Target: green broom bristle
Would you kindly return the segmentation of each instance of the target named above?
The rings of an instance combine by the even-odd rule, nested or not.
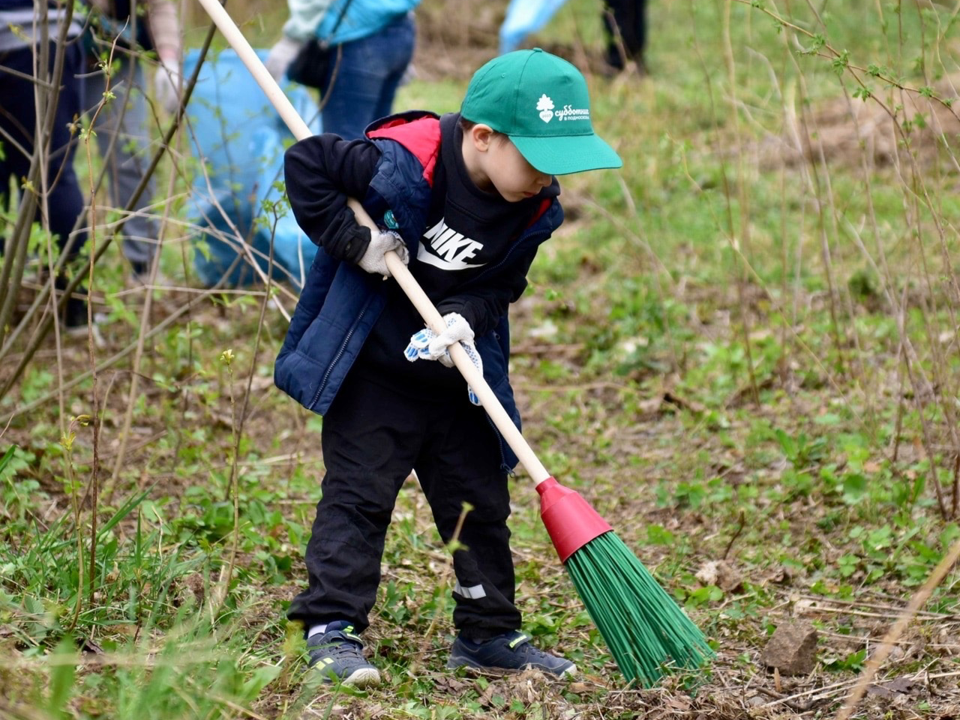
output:
[[[647,687],[657,682],[671,667],[693,669],[715,655],[702,633],[625,544],[611,531],[597,537],[572,554],[565,563],[576,589],[625,677]]]

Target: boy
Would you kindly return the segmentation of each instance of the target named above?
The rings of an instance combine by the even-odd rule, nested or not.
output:
[[[319,248],[275,368],[276,385],[323,417],[322,444],[326,473],[306,555],[310,586],[293,601],[287,617],[305,624],[310,662],[330,677],[355,686],[379,684],[379,671],[363,657],[360,637],[376,598],[385,534],[399,489],[412,468],[416,470],[444,543],[452,538],[464,501],[472,505],[458,537],[465,548],[454,553],[456,638],[446,667],[515,672],[530,666],[561,677],[576,672],[572,662],[534,648],[520,628],[507,520],[510,510],[506,477],[517,461],[480,408],[470,403],[465,381],[451,364],[447,347],[460,340],[518,426],[519,417],[507,374],[509,350],[508,306],[525,291],[527,271],[539,247],[563,221],[555,175],[622,166],[619,156],[592,131],[586,82],[574,66],[539,49],[508,53],[487,63],[473,76],[459,114],[404,113],[373,123],[364,139],[348,142],[330,134],[299,141],[286,153],[286,188],[298,223]],[[440,336],[426,328],[396,282],[389,281],[383,253],[396,250],[443,316],[448,328]],[[373,234],[359,226],[345,203],[352,195],[388,230]]]

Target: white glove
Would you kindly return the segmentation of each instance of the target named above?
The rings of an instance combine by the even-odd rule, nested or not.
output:
[[[442,317],[447,329],[432,339],[426,349],[426,357],[432,360],[438,360],[447,367],[453,367],[454,365],[448,349],[453,343],[458,342],[471,346],[475,336],[474,332],[469,323],[464,317],[457,313],[448,313]]]
[[[441,335],[429,328],[425,328],[412,336],[410,342],[404,352],[406,359],[411,362],[421,359],[438,360],[447,367],[455,367],[448,347],[456,342],[460,342],[468,357],[482,375],[483,369],[482,360],[473,343],[474,333],[467,320],[457,313],[449,313],[443,317],[447,327]],[[468,386],[468,396],[471,403],[478,406],[481,404],[473,389]]]
[[[167,112],[172,113],[176,111],[179,105],[181,77],[180,66],[176,59],[169,58],[163,60],[155,75],[155,86],[156,100]]]
[[[280,39],[270,50],[265,63],[266,68],[277,82],[282,82],[289,66],[300,52],[304,45],[305,41],[296,40],[285,35]]]
[[[395,251],[405,265],[409,264],[409,254],[406,246],[401,237],[396,232],[388,230],[372,236],[366,251],[357,264],[362,269],[371,274],[377,274],[387,277],[391,276],[384,256],[387,251]]]

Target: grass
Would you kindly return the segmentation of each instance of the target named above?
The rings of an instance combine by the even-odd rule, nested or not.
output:
[[[518,602],[535,641],[576,661],[584,675],[573,683],[461,677],[442,668],[452,631],[449,559],[416,487],[402,491],[385,553],[383,585],[366,642],[388,679],[383,689],[359,694],[318,688],[303,671],[302,641],[283,613],[303,580],[302,559],[323,469],[318,443],[320,421],[271,389],[272,361],[287,325],[270,308],[254,353],[262,295],[222,295],[203,303],[147,343],[124,464],[115,482],[106,482],[119,446],[130,383],[129,360],[65,391],[59,415],[57,353],[49,343],[0,405],[0,414],[55,394],[32,411],[14,416],[2,439],[12,450],[0,475],[0,715],[21,718],[165,717],[628,718],[651,712],[721,718],[827,716],[836,708],[886,629],[960,533],[954,504],[958,359],[956,326],[957,125],[946,125],[939,141],[931,129],[951,116],[922,93],[949,100],[956,45],[955,13],[945,5],[673,1],[650,6],[649,79],[590,77],[596,127],[626,159],[623,171],[571,177],[563,182],[568,221],[533,265],[528,292],[514,308],[514,382],[525,416],[525,433],[550,471],[588,498],[712,640],[719,659],[701,674],[674,678],[652,691],[627,690],[540,525],[534,492],[523,476],[512,481]],[[883,669],[884,678],[928,678],[913,690],[865,699],[860,717],[947,717],[956,698],[956,577],[943,581]],[[816,670],[808,677],[776,679],[757,661],[769,635],[792,616],[812,621],[820,632]],[[121,295],[124,271],[116,253],[95,268],[111,314],[105,354],[137,339],[143,295]],[[596,4],[570,0],[537,41],[598,48],[601,31]],[[465,76],[413,81],[403,88],[396,106],[456,110]],[[236,7],[248,35],[267,47],[282,20],[282,7]],[[858,76],[874,95],[858,117],[878,128],[860,143],[845,99],[858,87]],[[65,382],[90,368],[84,345],[66,342],[60,355]],[[184,291],[157,291],[153,325],[186,303]],[[187,284],[181,245],[171,241],[162,260],[165,274]],[[98,430],[101,495],[93,506],[93,430]],[[896,110],[902,133],[883,146],[892,125],[876,102]],[[477,65],[493,51],[466,48],[462,62]],[[70,420],[94,412],[94,392],[103,411],[96,425]],[[707,563],[723,561],[730,575],[703,573]],[[418,63],[429,76],[431,57],[423,44]],[[442,0],[429,0],[420,13],[443,11]],[[797,152],[794,131],[814,149]],[[247,415],[239,416],[252,377]]]

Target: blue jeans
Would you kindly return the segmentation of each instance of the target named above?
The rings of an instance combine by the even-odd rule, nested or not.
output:
[[[394,98],[402,78],[412,58],[415,44],[415,28],[412,16],[407,14],[372,35],[340,45],[341,60],[331,62],[326,84],[328,88],[322,100],[324,104],[322,114],[323,131],[336,134],[346,139],[359,139],[370,122],[390,114]]]
[[[46,175],[52,186],[48,188],[47,201],[49,227],[61,250],[65,249],[72,233],[76,236],[67,256],[71,260],[79,255],[87,239],[87,229],[81,226],[74,234],[73,229],[84,214],[85,203],[73,165],[78,139],[71,135],[69,126],[81,112],[79,75],[82,71],[82,48],[72,40],[64,49],[64,64],[47,159]],[[0,130],[0,141],[3,145],[4,155],[0,160],[0,211],[10,203],[9,191],[11,178],[19,188],[23,178],[28,177],[34,145],[34,132],[37,118],[33,83],[29,79],[0,71]],[[28,77],[34,74],[34,47],[30,46],[0,52],[0,66],[17,71]],[[68,328],[85,325],[87,314],[86,300],[74,295],[66,303],[65,322]],[[63,291],[68,284],[66,274],[62,273],[55,278],[56,289]],[[51,40],[49,54],[51,68],[56,54],[56,42]],[[44,209],[43,204],[39,202],[34,219],[40,221]],[[0,255],[5,251],[4,237],[0,236]],[[16,144],[7,141],[8,134]],[[52,35],[57,27],[51,27]]]
[[[47,176],[52,186],[47,197],[50,230],[63,249],[78,219],[84,212],[84,200],[73,165],[78,140],[70,134],[69,125],[80,113],[80,92],[78,76],[82,71],[82,51],[78,43],[72,42],[65,47],[62,87],[58,96],[47,164]],[[6,137],[0,134],[5,155],[0,161],[0,208],[7,205],[11,178],[19,186],[29,173],[31,154],[34,148],[33,132],[37,121],[33,83],[22,77],[0,71],[0,127],[14,139],[18,145],[6,142]],[[33,75],[33,46],[0,52],[0,65],[29,76]],[[86,229],[79,229],[70,254],[75,257],[86,241]],[[57,45],[51,40],[49,55],[52,68]],[[36,217],[40,218],[43,205],[38,205]]]

